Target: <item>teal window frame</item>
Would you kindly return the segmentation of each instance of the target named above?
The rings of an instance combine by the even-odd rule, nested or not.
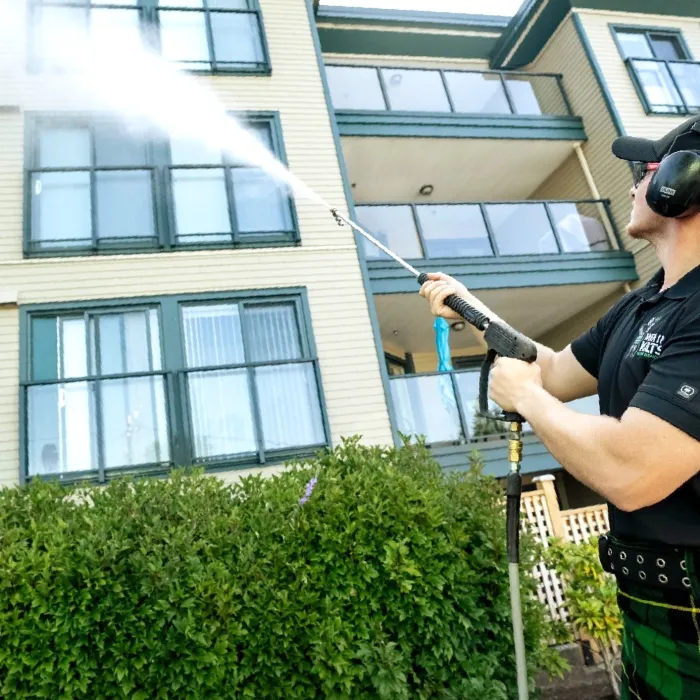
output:
[[[89,168],[39,168],[38,154],[39,142],[38,135],[42,124],[87,127],[94,145],[94,130],[97,124],[120,123],[116,115],[103,112],[36,112],[27,114],[25,121],[25,154],[23,252],[25,257],[64,257],[134,253],[144,253],[206,249],[218,249],[298,246],[301,241],[298,213],[294,195],[290,192],[286,198],[292,228],[277,235],[266,234],[241,233],[236,229],[235,196],[230,171],[240,166],[225,162],[221,167],[226,173],[226,194],[232,230],[231,241],[208,243],[178,243],[177,238],[174,197],[170,173],[172,169],[181,167],[171,163],[168,138],[147,141],[147,165],[136,167],[97,168],[94,164]],[[90,171],[92,178],[95,171],[126,170],[151,170],[155,237],[149,239],[136,237],[107,245],[101,245],[97,232],[94,178],[91,184],[92,240],[90,245],[81,247],[71,246],[60,248],[56,246],[41,248],[34,245],[32,238],[32,176],[38,172],[66,172],[71,170]],[[269,127],[274,156],[287,168],[288,163],[279,112],[238,111],[228,113],[246,125],[264,124]]]
[[[202,467],[208,472],[234,471],[281,463],[294,458],[311,457],[320,450],[331,446],[331,433],[318,355],[313,332],[306,288],[281,288],[97,300],[81,303],[71,302],[22,306],[20,310],[20,482],[25,483],[32,479],[56,480],[65,483],[87,482],[102,483],[119,476],[166,476],[173,468]],[[170,460],[166,463],[105,469],[101,458],[96,469],[88,471],[29,475],[28,424],[28,392],[31,387],[79,382],[121,379],[159,374],[164,377]],[[161,369],[153,371],[102,375],[67,379],[33,379],[32,372],[35,350],[32,337],[32,321],[37,318],[70,315],[125,312],[155,308],[159,319]],[[293,360],[279,361],[246,361],[241,363],[211,367],[188,367],[185,358],[185,341],[181,311],[186,304],[231,303],[258,307],[282,304],[294,306],[301,357]],[[191,414],[189,408],[186,375],[192,371],[243,369],[247,374],[257,452],[254,458],[249,455],[195,459]],[[257,385],[253,376],[256,367],[288,364],[311,364],[319,403],[324,442],[295,448],[276,450],[265,449]],[[96,450],[102,452],[99,406],[95,406]],[[56,353],[55,347],[46,347],[43,352]],[[242,328],[244,344],[247,331],[243,322]]]
[[[207,44],[210,56],[210,68],[193,66],[186,71],[206,75],[254,75],[269,76],[272,72],[270,53],[263,15],[259,0],[247,0],[248,10],[209,7],[213,0],[202,0],[203,4],[201,8],[186,8],[168,5],[167,0],[137,0],[134,6],[120,5],[107,0],[28,0],[28,45],[29,49],[28,70],[34,73],[49,70],[42,66],[34,41],[35,13],[43,7],[50,6],[85,8],[108,8],[122,10],[131,10],[138,13],[140,30],[145,49],[161,52],[161,32],[159,12],[170,10],[203,13]],[[232,14],[243,14],[254,15],[257,22],[263,57],[263,62],[247,65],[243,63],[228,66],[223,62],[217,62],[214,50],[214,41],[210,15],[214,12]],[[90,22],[90,17],[88,13],[88,27]]]
[[[668,73],[675,89],[682,103],[681,105],[667,105],[676,107],[676,109],[655,109],[647,97],[644,86],[633,63],[634,57],[627,57],[618,35],[620,33],[644,34],[653,52],[653,46],[650,40],[650,35],[662,35],[677,40],[685,57],[672,62],[679,63],[697,64],[681,29],[669,27],[658,27],[637,25],[611,24],[609,26],[613,39],[640,101],[647,116],[667,116],[676,117],[680,115],[693,115],[697,110],[688,107],[679,85],[672,71],[669,68]],[[666,59],[654,58],[645,60],[667,63]]]

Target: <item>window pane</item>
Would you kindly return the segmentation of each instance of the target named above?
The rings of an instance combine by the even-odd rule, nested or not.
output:
[[[417,377],[408,375],[399,379],[390,380],[391,391],[397,416],[397,427],[400,432],[407,435],[418,436],[424,435],[428,444],[454,442],[460,439],[461,431],[456,401],[449,374],[445,374],[438,376]]]
[[[642,33],[637,33],[617,32],[617,37],[622,47],[624,56],[628,58],[653,58],[653,53],[647,41],[646,36]]]
[[[220,149],[212,147],[203,140],[192,140],[186,139],[174,138],[170,140],[171,163],[174,165],[221,165],[222,161],[222,154]]]
[[[677,107],[682,105],[682,100],[675,87],[666,64],[653,61],[636,61],[632,61],[650,106],[653,110],[663,112],[677,112]]]
[[[369,233],[381,243],[404,258],[422,258],[423,256],[411,208],[407,206],[357,206],[356,210],[360,225],[367,229]],[[366,240],[364,244],[366,256],[370,259],[379,259],[388,260],[389,258],[372,243]]]
[[[549,206],[564,252],[584,252],[604,250],[610,250],[610,242],[605,227],[599,218],[604,215],[596,211],[596,205],[590,204],[562,203],[553,203]]]
[[[86,377],[89,373],[87,358],[88,343],[87,338],[85,320],[83,316],[75,317],[60,317],[58,338],[59,344],[59,369],[60,377],[65,379]]]
[[[334,108],[340,110],[346,109],[369,110],[383,110],[387,109],[380,84],[377,69],[334,66],[328,65],[326,69],[332,101]]]
[[[250,4],[248,0],[208,0],[207,4],[209,8],[226,9],[238,9],[243,10],[250,9]]]
[[[103,375],[155,371],[160,370],[159,337],[157,324],[153,335],[153,328],[148,317],[149,311],[138,311],[115,314],[104,314],[97,317],[99,332],[99,348],[100,364],[95,373]]]
[[[179,243],[188,243],[226,242],[231,240],[230,234],[231,228],[223,169],[172,170],[176,227]]]
[[[158,0],[157,4],[161,7],[195,8],[203,8],[203,0]]]
[[[271,177],[261,170],[250,168],[235,168],[232,172],[237,224],[240,232],[245,233],[252,233],[287,232],[293,229],[289,200],[283,187],[275,182]]]
[[[297,359],[302,357],[302,352],[299,335],[298,324],[294,305],[290,304],[279,305],[249,306],[245,309],[248,353],[250,362],[264,362]]]
[[[100,381],[101,415],[104,465],[106,469],[129,466],[164,463],[170,461],[170,454],[164,384],[163,378],[158,376],[106,380]]]
[[[313,365],[309,364],[256,367],[255,372],[260,408],[265,450],[278,450],[307,445],[319,445],[325,443],[324,430],[317,386]]]
[[[95,140],[96,162],[97,167],[140,166],[148,165],[147,149],[145,141],[134,133],[131,133],[117,125],[110,125],[102,124],[95,127]]]
[[[501,255],[544,254],[558,252],[558,247],[543,204],[499,204],[486,206],[492,227],[496,244]]]
[[[39,133],[39,151],[38,168],[89,168],[92,160],[91,155],[90,134],[87,128],[72,127],[60,128],[50,128],[42,127]]]
[[[235,304],[218,304],[214,305],[188,305],[182,307],[182,316],[186,361],[187,367],[200,367],[243,364],[245,360],[243,345],[239,306]]]
[[[700,65],[694,63],[690,64],[678,63],[670,63],[669,67],[681,91],[686,104],[690,110],[695,111],[700,110]]]
[[[239,369],[191,373],[188,377],[189,396],[193,439],[193,450],[195,459],[203,459],[215,457],[253,453],[257,451],[252,413],[247,370]]]
[[[265,62],[260,31],[256,14],[227,13],[223,12],[209,12],[214,44],[214,54],[217,62],[245,64],[259,64]]]
[[[270,122],[257,122],[249,123],[241,122],[240,125],[247,134],[265,147],[267,151],[276,157],[275,148],[273,143]],[[226,155],[226,160],[227,164],[242,166],[256,165],[249,157],[246,160],[245,148],[243,154],[235,146]],[[242,143],[241,146],[246,146],[246,143]]]
[[[85,46],[88,36],[88,12],[87,7],[64,7],[44,6],[35,8],[32,26],[33,32],[34,52],[44,68],[56,68],[63,69],[72,65],[84,59],[75,48]]]
[[[685,58],[685,54],[678,38],[674,36],[653,34],[650,37],[651,44],[656,58],[667,60],[675,60]]]
[[[535,92],[533,79],[529,78],[516,78],[510,77],[506,80],[509,92],[516,114],[525,115],[541,115],[543,112]],[[549,93],[550,103],[553,98],[560,98],[560,93],[555,80],[545,78],[538,81],[537,83],[540,88]],[[563,109],[558,109],[554,108],[547,111],[551,114],[563,113]]]
[[[436,71],[420,70],[413,69],[409,70],[381,69],[391,110],[401,111],[446,112],[451,111],[440,73]]]
[[[88,0],[88,3],[94,5],[115,5],[135,7],[138,5],[139,0]],[[75,0],[66,0],[70,2]]]
[[[98,45],[104,47],[111,46],[118,46],[122,51],[139,50],[142,46],[139,13],[135,10],[123,10],[111,8],[92,9],[90,21],[90,39]]]
[[[459,393],[468,433],[468,439],[482,438],[491,435],[502,435],[508,431],[507,423],[479,415],[479,372],[461,372],[454,374]],[[489,400],[489,410],[495,414],[500,414],[501,410],[494,402]]]
[[[29,387],[27,391],[27,435],[28,471],[30,476],[41,474],[58,474],[98,469],[95,451],[96,436],[91,385],[88,381],[64,384]]]
[[[86,172],[53,172],[32,175],[32,241],[40,243],[44,247],[60,247],[85,245],[91,243],[91,220],[90,175]]]
[[[477,113],[510,114],[511,112],[499,74],[484,74],[464,72],[446,72],[445,77],[456,113]]]
[[[97,232],[100,239],[155,237],[155,228],[153,212],[153,199],[151,175],[150,171],[105,171],[96,173]]]
[[[491,256],[493,252],[484,220],[479,205],[419,205],[417,211],[427,251],[428,257],[458,257]]]
[[[161,11],[159,13],[161,32],[160,30],[162,52],[162,56],[167,60],[175,62],[209,64],[210,59],[205,26],[205,17],[204,12],[180,11]]]
[[[36,381],[51,380],[57,379],[59,375],[58,358],[58,319],[54,317],[45,318],[35,317],[31,319],[31,347],[32,357],[31,378]]]

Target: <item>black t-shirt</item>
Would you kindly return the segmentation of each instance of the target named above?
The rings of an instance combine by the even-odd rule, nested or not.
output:
[[[590,329],[572,343],[573,354],[584,368],[598,380],[600,414],[620,418],[628,407],[636,407],[655,415],[700,441],[700,265],[664,292],[659,292],[663,282],[662,268],[647,285],[625,296]],[[624,512],[609,504],[611,533],[621,538],[660,542],[671,545],[700,547],[700,475],[695,475],[671,495],[654,505],[631,512]],[[665,469],[663,462],[655,468]]]

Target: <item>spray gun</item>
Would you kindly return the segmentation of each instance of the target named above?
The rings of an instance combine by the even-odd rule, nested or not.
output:
[[[520,470],[523,450],[522,431],[523,417],[516,413],[506,412],[493,416],[488,412],[488,396],[490,372],[497,357],[512,358],[531,363],[537,359],[537,348],[533,341],[502,322],[493,321],[458,296],[450,295],[443,303],[457,313],[474,327],[483,332],[488,351],[481,368],[479,387],[479,409],[482,414],[509,423],[509,455],[510,471],[507,478],[506,497],[507,554],[509,567],[509,578],[519,700],[528,700],[527,674],[520,592],[519,561],[519,528],[522,479]],[[339,226],[346,224],[355,230],[416,277],[421,286],[430,279],[425,273],[421,273],[372,236],[361,227],[340,214],[337,209],[330,209]]]

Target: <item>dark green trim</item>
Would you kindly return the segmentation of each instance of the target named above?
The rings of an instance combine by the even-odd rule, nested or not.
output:
[[[447,138],[528,139],[541,139],[575,141],[586,141],[587,137],[581,117],[561,116],[498,115],[468,115],[425,113],[362,111],[336,111],[336,116],[341,136],[367,136]]]
[[[622,59],[626,58],[620,42],[617,36],[617,32],[623,32],[653,34],[663,34],[670,35],[678,39],[685,54],[685,58],[679,59],[693,61],[693,54],[683,35],[683,31],[679,28],[631,24],[617,22],[614,24],[609,24],[609,28]]]
[[[332,23],[338,25],[348,24],[353,25],[363,24],[373,26],[392,26],[404,29],[416,27],[431,29],[453,30],[457,28],[472,31],[502,32],[508,25],[511,18],[506,16],[433,12],[429,11],[395,10],[391,9],[342,6],[323,6],[317,11],[317,23]]]
[[[430,449],[432,456],[442,467],[445,472],[452,472],[465,471],[469,469],[469,457],[474,451],[478,451],[483,459],[484,465],[484,474],[499,478],[507,476],[509,469],[507,439],[494,439],[481,442],[472,442],[458,446],[434,447]],[[560,470],[561,467],[544,445],[535,435],[524,435],[523,440],[523,458],[521,469],[522,474],[549,473]]]
[[[364,239],[355,230],[353,232],[362,280],[367,302],[379,368],[393,437],[396,444],[400,444],[400,437],[397,432],[393,418],[395,414],[389,383],[389,376],[383,357],[383,348],[379,322],[372,292],[372,286],[366,260],[362,252]],[[306,4],[311,33],[315,49],[319,71],[323,87],[329,119],[340,170],[346,202],[351,219],[356,220],[354,201],[346,164],[340,140],[340,134],[333,107],[319,36],[314,18],[311,0],[304,0]]]
[[[597,59],[582,23],[579,14],[574,12],[572,15],[572,20],[576,31],[601,92],[602,96],[616,132],[620,136],[625,135],[625,130],[619,113],[602,71],[600,64]]]
[[[24,483],[28,478],[26,394],[28,387],[146,376],[163,376],[170,456],[169,464],[137,465],[103,472],[102,467],[88,474],[45,475],[67,483],[81,480],[86,476],[97,482],[124,473],[167,473],[171,468],[198,465],[194,458],[190,414],[187,408],[188,396],[185,383],[187,373],[213,369],[244,368],[251,382],[254,367],[294,363],[311,365],[316,383],[325,441],[320,445],[304,446],[298,449],[264,450],[260,443],[257,460],[248,455],[204,462],[205,468],[216,470],[242,469],[280,462],[298,456],[307,456],[317,450],[333,445],[306,288],[295,288],[244,290],[149,297],[136,297],[28,305],[20,307],[20,480]],[[64,314],[127,311],[135,308],[157,310],[160,328],[161,369],[142,372],[102,375],[98,369],[82,378],[33,380],[30,374],[32,353],[31,319]],[[247,354],[242,363],[225,367],[206,367],[188,368],[185,361],[181,311],[183,304],[223,301],[242,304],[244,308],[277,303],[294,305],[302,357],[298,360],[288,361],[253,362]],[[255,403],[256,391],[252,395],[256,436],[262,442],[262,421]],[[99,357],[99,346],[95,351]]]
[[[337,54],[385,55],[487,60],[498,38],[484,35],[451,35],[422,32],[398,32],[387,30],[365,30],[353,28],[329,27],[321,26],[318,30],[324,53]]]
[[[490,66],[497,68],[515,68],[525,66],[534,60],[569,11],[576,8],[628,12],[636,15],[647,14],[696,18],[700,17],[700,3],[694,0],[618,0],[526,0],[511,21],[494,48]],[[543,8],[537,19],[524,37],[529,22]],[[519,41],[520,45],[509,60],[505,60]]]
[[[428,272],[440,270],[456,278],[474,290],[531,287],[546,287],[563,285],[637,281],[638,277],[632,253],[624,251],[554,254],[550,255],[506,256],[493,258],[412,260],[411,264],[420,271]],[[392,261],[373,261],[368,264],[372,282],[373,294],[413,293],[416,288],[415,278],[409,273]]]
[[[32,208],[32,173],[38,171],[38,130],[42,124],[72,123],[89,128],[94,151],[94,127],[101,122],[108,123],[115,120],[115,115],[107,111],[57,112],[34,111],[26,114],[24,136],[23,250],[25,257],[67,257],[100,255],[158,253],[169,251],[286,247],[299,245],[301,238],[297,206],[293,194],[286,197],[292,230],[273,235],[240,233],[231,218],[232,232],[228,242],[185,244],[177,243],[169,145],[167,141],[147,141],[147,163],[139,170],[150,171],[153,197],[154,237],[98,244],[96,236],[96,207],[92,205],[93,227],[92,245],[60,248],[56,247],[38,249],[31,246]],[[279,111],[229,111],[228,114],[244,123],[262,123],[269,127],[274,155],[287,167],[288,163]],[[226,165],[226,158],[222,167],[225,173],[229,213],[232,218],[235,202],[231,171],[234,166]],[[94,183],[90,188],[94,200]]]

